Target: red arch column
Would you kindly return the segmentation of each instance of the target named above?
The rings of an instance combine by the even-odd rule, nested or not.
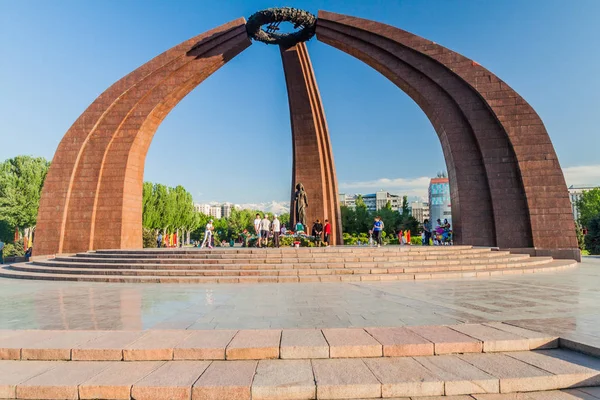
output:
[[[83,251],[94,248],[120,248],[141,247],[141,201],[144,159],[154,132],[166,114],[191,90],[228,61],[251,44],[245,30],[245,20],[240,18],[186,41],[158,56],[117,82],[95,100],[73,125],[60,143],[54,158],[42,193],[36,236],[36,255]],[[167,103],[172,106],[168,109],[161,107]]]
[[[432,122],[441,140],[451,179],[453,219],[460,228],[458,240],[467,244],[467,233],[493,232],[493,237],[486,237],[482,244],[517,249],[534,247],[536,254],[550,253],[558,257],[579,258],[572,215],[565,181],[549,137],[540,118],[527,102],[496,76],[472,60],[430,41],[397,28],[376,22],[328,12],[320,11],[317,23],[317,38],[358,58],[382,73],[404,90],[422,107]],[[446,104],[439,102],[441,92]]]
[[[302,183],[306,189],[309,200],[309,206],[307,210],[307,232],[311,229],[313,222],[318,219],[322,221],[329,219],[332,229],[331,244],[343,244],[341,233],[341,218],[335,169],[329,134],[320,95],[312,66],[305,43],[300,43],[290,48],[280,48],[286,80],[289,104],[292,133],[293,153],[293,164],[290,211],[292,226],[296,223],[294,209],[294,199],[295,187],[297,183]]]

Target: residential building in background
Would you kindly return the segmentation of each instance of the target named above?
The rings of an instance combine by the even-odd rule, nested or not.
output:
[[[222,207],[221,205],[199,204],[195,204],[194,206],[197,212],[213,217],[215,219],[220,219],[222,216]]]
[[[196,211],[203,214],[208,215],[210,215],[210,210],[211,206],[208,204],[195,204],[194,206]]]
[[[438,218],[442,221],[446,219],[452,224],[451,204],[449,180],[447,177],[439,177],[431,179],[428,192],[430,220],[434,228]]]
[[[225,203],[221,205],[221,216],[224,218],[229,218],[233,209],[234,208],[232,204],[228,203]]]
[[[580,186],[571,185],[568,189],[571,202],[572,210],[573,215],[576,222],[579,220],[580,214],[577,204],[580,199],[581,199],[583,192],[600,187],[600,186],[578,185]]]
[[[402,197],[398,195],[391,194],[386,191],[381,190],[375,193],[363,195],[363,199],[368,210],[374,212],[386,207],[387,203],[390,202],[392,211],[399,211],[402,206]]]
[[[356,195],[343,194],[339,194],[339,200],[340,206],[345,206],[355,210],[356,207]]]
[[[415,201],[410,204],[409,208],[412,216],[413,217],[422,224],[425,219],[430,219],[429,203],[421,201]]]
[[[209,215],[215,219],[220,219],[222,216],[222,210],[221,206],[211,206]]]

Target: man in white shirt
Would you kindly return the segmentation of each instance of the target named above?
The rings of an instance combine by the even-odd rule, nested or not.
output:
[[[254,221],[254,225],[255,233],[257,236],[257,247],[261,247],[261,221],[260,214],[257,213]]]
[[[207,224],[205,228],[205,230],[204,239],[201,246],[202,249],[207,243],[209,249],[212,249],[212,232],[214,229],[213,225],[213,221],[211,218]]]
[[[274,219],[272,223],[273,241],[274,247],[278,248],[280,247],[279,242],[279,238],[281,226],[280,222],[278,219],[277,215],[274,215]]]
[[[260,226],[261,230],[262,247],[268,247],[268,240],[269,232],[271,227],[271,223],[269,219],[268,220],[268,215],[265,213],[264,217],[261,222]]]

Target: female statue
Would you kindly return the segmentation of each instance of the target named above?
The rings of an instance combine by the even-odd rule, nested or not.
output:
[[[303,186],[300,182],[296,185],[295,200],[295,210],[296,222],[301,222],[304,227],[306,227],[306,209],[308,205],[307,195]]]

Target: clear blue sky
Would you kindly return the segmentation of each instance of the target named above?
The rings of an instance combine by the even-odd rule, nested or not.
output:
[[[416,33],[470,57],[497,74],[532,104],[545,122],[570,183],[600,184],[600,133],[597,120],[600,107],[600,26],[600,0],[397,1],[208,1],[60,0],[52,1],[0,0],[0,160],[24,153],[51,158],[63,134],[86,107],[111,84],[161,52],[193,36],[231,20],[268,7],[289,5],[315,12],[321,9],[377,20]],[[291,138],[286,90],[277,47],[256,43],[200,85],[174,109],[158,130],[146,160],[145,179],[170,185],[183,184],[198,201],[262,202],[288,199],[291,170]],[[427,118],[409,97],[368,66],[314,38],[308,45],[327,115],[341,190],[348,193],[373,191],[380,188],[411,194],[422,192],[427,177],[445,168],[439,142]]]

